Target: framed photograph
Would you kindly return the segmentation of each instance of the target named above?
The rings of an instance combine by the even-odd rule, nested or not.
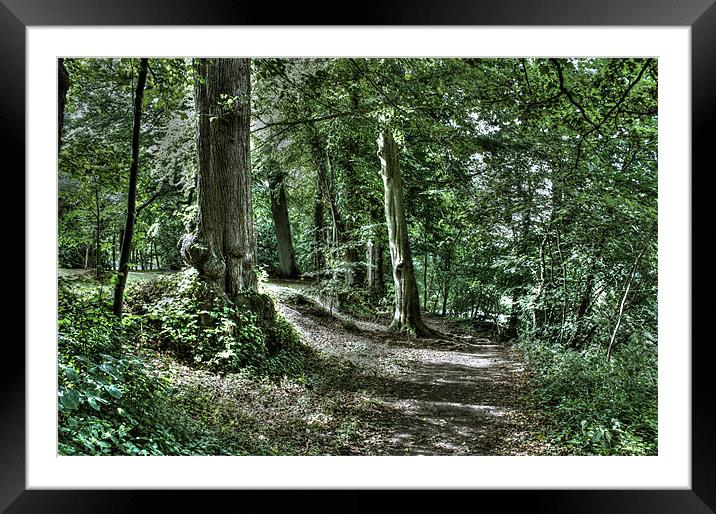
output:
[[[358,5],[350,18],[318,17],[299,5],[283,8],[245,3],[183,2],[125,0],[108,4],[71,0],[55,6],[42,1],[1,0],[0,31],[5,75],[1,96],[7,148],[19,156],[25,170],[25,241],[26,304],[24,351],[17,345],[17,354],[3,372],[3,426],[0,446],[0,506],[8,512],[130,512],[151,499],[164,505],[201,506],[214,494],[244,503],[249,496],[265,503],[273,490],[286,491],[284,502],[325,502],[325,493],[337,496],[329,502],[360,511],[372,503],[376,490],[412,490],[409,503],[424,504],[424,490],[460,490],[466,502],[482,501],[483,497],[512,504],[516,499],[532,512],[714,512],[716,510],[716,449],[713,386],[707,380],[713,360],[708,337],[694,337],[692,321],[707,319],[708,302],[696,302],[692,277],[700,240],[692,224],[711,214],[693,198],[695,177],[707,176],[716,117],[716,7],[711,0],[671,1],[654,6],[643,0],[569,2],[445,2],[436,4],[392,0],[379,5]],[[138,135],[142,96],[148,90],[155,114],[151,122],[166,132],[152,142],[159,149],[162,145],[181,145],[187,134],[201,141],[214,135],[226,112],[234,113],[243,95],[219,95],[204,105],[223,105],[203,121],[199,98],[211,98],[212,58],[246,57],[261,61],[254,71],[295,86],[296,77],[321,77],[323,60],[341,61],[330,73],[347,78],[344,95],[319,97],[311,81],[295,98],[279,87],[251,91],[265,103],[250,132],[278,138],[284,129],[304,124],[307,147],[335,144],[335,134],[314,129],[314,123],[370,112],[377,127],[394,127],[392,119],[407,119],[422,108],[432,117],[430,128],[380,129],[370,142],[377,149],[375,181],[385,186],[378,198],[378,218],[400,226],[400,216],[391,217],[390,145],[408,130],[425,135],[425,145],[452,144],[454,133],[441,133],[429,100],[417,107],[396,101],[397,96],[434,89],[436,101],[453,102],[457,113],[462,105],[443,90],[445,81],[430,63],[439,61],[452,73],[464,73],[462,85],[479,75],[470,75],[470,60],[494,63],[491,77],[509,73],[499,63],[509,61],[521,73],[518,87],[531,94],[527,111],[533,115],[558,97],[567,108],[548,112],[540,123],[562,123],[584,128],[577,146],[576,163],[583,152],[592,151],[594,159],[624,151],[628,155],[613,157],[624,172],[640,152],[658,154],[658,226],[652,227],[654,290],[658,273],[658,300],[648,304],[658,310],[658,334],[647,333],[646,339],[658,343],[658,429],[651,441],[630,432],[624,438],[626,450],[611,454],[609,451],[546,453],[528,450],[478,452],[461,451],[469,446],[473,432],[451,438],[453,452],[426,445],[413,452],[331,452],[328,449],[294,455],[267,447],[259,455],[166,451],[148,437],[145,445],[101,456],[103,445],[69,438],[58,442],[58,406],[69,413],[81,403],[74,385],[58,395],[58,261],[85,260],[81,267],[94,269],[98,279],[101,264],[90,265],[94,242],[58,258],[58,72],[66,59],[75,79],[103,81],[102,68],[91,63],[113,58],[112,73],[126,74],[131,86],[115,93],[134,101],[135,128],[127,123],[126,132]],[[598,345],[610,359],[632,283],[648,246],[638,247],[636,237],[629,258],[633,266],[609,272],[609,258],[597,267],[585,252],[578,281],[586,286],[596,306],[601,290],[615,290],[605,301],[604,343]],[[447,284],[434,298],[431,319],[440,324],[450,309],[455,317],[478,319],[509,340],[521,289],[512,282],[519,264],[501,264],[509,298],[490,318],[478,297],[470,307],[447,301],[450,297]],[[145,253],[130,254],[120,240],[134,230],[133,219],[122,225],[119,237],[107,236],[106,250],[100,251],[100,229],[96,241],[96,263],[105,252],[108,269],[128,270],[130,266],[150,272],[169,266],[160,264],[156,240],[147,244]],[[551,195],[555,186],[552,177],[536,184],[528,193],[520,185],[505,186],[503,175],[473,180],[487,192],[513,188],[537,206],[539,194]],[[563,346],[577,346],[595,333],[576,308],[575,319],[548,337],[558,337]],[[589,441],[568,441],[572,445],[584,444],[594,448],[623,432],[619,420],[611,419],[607,430],[582,421],[581,432]],[[161,93],[162,88],[190,89],[186,112],[196,117],[196,134],[178,119],[160,118],[184,93]],[[589,94],[575,91],[597,73],[600,78],[599,91],[613,91],[613,107],[589,110]],[[405,271],[396,272],[401,230],[387,231],[385,270],[392,269],[396,291],[402,287]],[[324,194],[326,224],[333,222],[333,236],[346,228],[330,216],[329,179],[304,185],[303,202],[313,202],[311,195]],[[254,202],[276,226],[272,162],[253,163],[254,169],[267,170],[268,194]],[[591,148],[613,144],[607,140],[634,130],[636,145],[615,145],[601,154],[582,146],[585,134],[595,136]],[[182,259],[194,263],[201,277],[213,276],[206,259],[196,257],[190,240],[181,243]],[[111,108],[94,94],[91,84],[84,91],[97,102],[76,116],[99,120]],[[153,202],[167,193],[163,185],[143,194],[129,210],[153,209]],[[491,138],[490,121],[475,124],[475,138],[488,146],[515,144]],[[392,321],[420,335],[422,322],[406,321],[396,292]],[[466,155],[481,169],[485,153],[463,143],[445,154]],[[430,249],[412,257],[425,280],[419,288],[427,291]],[[202,175],[201,149],[193,182],[186,189],[191,205],[197,179],[208,185],[211,174]],[[93,384],[118,399],[124,392],[111,379]],[[504,110],[491,123],[502,130],[511,124],[515,111]],[[74,360],[60,361],[61,380],[75,380]],[[640,100],[621,105],[640,80],[649,81],[653,94],[641,83]],[[506,205],[509,222],[496,215],[496,224],[519,223],[527,231],[524,213],[515,216]],[[471,364],[445,371],[429,387],[448,382]],[[626,201],[619,192],[604,193],[605,210]],[[573,144],[568,135],[553,144],[540,139],[541,152]],[[446,349],[470,347],[471,337],[443,340]],[[228,349],[215,355],[191,354],[194,361],[234,358]],[[464,231],[444,227],[439,237],[465,241]],[[360,81],[374,99],[361,106],[355,86]],[[121,316],[124,281],[111,280]],[[283,111],[293,113],[289,121],[275,114],[278,96],[265,98],[260,95],[280,94]],[[335,429],[335,440],[348,446],[352,428]],[[401,87],[393,87],[381,70],[399,71]],[[99,412],[101,397],[85,394],[81,401]],[[243,283],[249,279],[222,275],[219,281],[230,292],[232,280]],[[298,256],[299,268],[315,265],[315,255]],[[618,109],[631,125],[620,130],[613,114]],[[585,191],[577,210],[596,209]],[[126,165],[136,171],[139,152],[133,148]],[[107,377],[113,377],[114,367],[128,363],[102,362]],[[533,330],[538,324],[539,310],[524,319]],[[368,268],[371,266],[371,236],[365,228]],[[534,238],[545,274],[544,243]],[[303,155],[319,169],[320,151]],[[327,108],[325,102],[352,106],[350,112]],[[295,303],[281,313],[291,320],[289,311],[306,315]],[[706,290],[710,277],[697,277],[696,286]],[[303,101],[320,105],[315,111],[302,110]],[[97,227],[101,224],[99,192],[96,193]],[[192,73],[191,89],[177,77]],[[321,421],[300,428],[312,435]],[[114,150],[94,147],[86,151],[100,155]],[[515,165],[507,158],[489,169]],[[608,246],[608,233],[593,246]],[[327,170],[344,165],[327,159]],[[344,319],[344,330],[360,331]],[[292,59],[305,67],[290,71]],[[65,197],[71,203],[77,193],[73,188]],[[307,236],[302,248],[317,244]],[[564,264],[566,259],[553,256],[551,262]],[[333,304],[321,304],[333,316]],[[345,273],[346,284],[352,269],[332,272]],[[375,132],[374,125],[366,125],[366,134]],[[525,172],[539,175],[538,165]],[[639,373],[638,365],[623,372]],[[556,251],[562,252],[558,231]],[[478,180],[493,180],[488,188]]]

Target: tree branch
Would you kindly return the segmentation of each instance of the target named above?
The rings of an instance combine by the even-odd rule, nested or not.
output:
[[[167,193],[169,189],[163,188],[156,192],[148,199],[136,208],[135,215],[138,217],[142,210],[143,210],[150,205],[160,197]]]

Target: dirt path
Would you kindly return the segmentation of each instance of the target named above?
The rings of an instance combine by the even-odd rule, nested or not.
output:
[[[269,283],[268,290],[277,300],[277,308],[297,329],[306,343],[325,353],[350,362],[365,376],[370,377],[366,382],[372,402],[362,415],[365,428],[363,454],[384,455],[532,455],[545,453],[546,448],[533,437],[539,429],[535,415],[525,407],[524,395],[527,384],[524,367],[517,353],[486,338],[464,333],[444,320],[428,318],[427,322],[444,333],[456,335],[451,340],[415,339],[390,333],[382,325],[356,320],[340,313],[330,314],[314,302],[306,300],[307,291],[303,284],[283,281]]]

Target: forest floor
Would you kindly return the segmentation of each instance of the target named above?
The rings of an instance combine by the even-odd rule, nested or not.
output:
[[[350,362],[360,380],[364,382],[359,390],[368,397],[362,404],[358,416],[362,430],[362,441],[356,451],[362,454],[386,455],[536,455],[548,453],[547,445],[541,442],[539,416],[528,407],[527,397],[529,385],[526,369],[517,351],[445,319],[427,316],[428,324],[446,335],[446,339],[417,339],[388,332],[384,322],[361,321],[339,312],[331,312],[321,306],[318,299],[309,295],[304,284],[290,281],[272,281],[267,288],[276,300],[277,309],[298,331],[305,343],[339,360]]]
[[[304,374],[277,380],[245,373],[218,374],[188,366],[153,348],[137,348],[151,364],[154,372],[169,379],[176,394],[177,407],[189,414],[196,424],[191,431],[217,434],[216,446],[206,454],[301,455],[550,455],[541,415],[532,409],[528,400],[530,389],[529,374],[518,351],[456,321],[427,315],[425,321],[446,336],[442,339],[419,339],[387,331],[387,319],[361,320],[325,306],[306,282],[270,280],[263,289],[274,298],[277,311],[292,324],[316,357]],[[144,283],[166,273],[131,272],[129,283]],[[61,277],[82,276],[82,272],[60,270]]]

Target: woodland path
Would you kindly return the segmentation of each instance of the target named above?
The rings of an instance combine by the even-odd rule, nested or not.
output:
[[[391,333],[381,324],[357,320],[339,312],[330,313],[318,304],[318,299],[309,297],[304,283],[290,281],[271,281],[266,288],[275,297],[277,310],[296,327],[304,341],[318,350],[352,363],[365,380],[373,401],[363,416],[363,424],[368,427],[360,453],[375,455],[533,455],[545,453],[546,447],[534,437],[539,430],[537,416],[528,410],[525,399],[528,383],[524,365],[516,351],[478,334],[470,334],[443,319],[428,317],[427,322],[444,333],[453,335],[449,340],[417,339]]]

